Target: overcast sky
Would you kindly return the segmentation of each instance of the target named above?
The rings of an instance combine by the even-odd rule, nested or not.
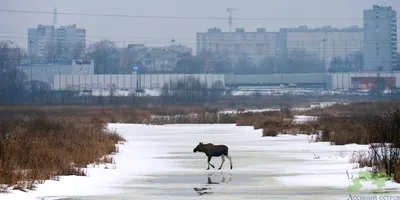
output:
[[[0,9],[21,10],[52,12],[55,7],[58,12],[101,14],[137,15],[156,16],[205,17],[228,17],[227,7],[239,9],[233,13],[233,18],[268,18],[268,20],[233,20],[233,28],[244,28],[252,32],[258,28],[265,28],[269,31],[276,31],[284,27],[295,27],[301,25],[307,25],[311,27],[317,27],[325,25],[329,25],[340,28],[355,25],[362,26],[363,9],[371,8],[376,3],[382,4],[386,3],[400,12],[400,0],[274,0],[116,0],[112,1],[108,0],[0,0]],[[218,27],[228,32],[228,20],[192,19],[157,19],[87,16],[71,16],[58,14],[57,19],[57,26],[73,24],[86,29],[88,43],[99,40],[103,37],[116,41],[118,45],[134,43],[144,43],[150,45],[167,45],[171,39],[175,38],[177,44],[184,44],[190,46],[195,52],[196,32],[203,32],[212,27]],[[47,14],[33,14],[0,12],[0,40],[10,36],[21,46],[26,48],[27,27],[35,27],[39,24],[52,24],[54,16]],[[321,20],[324,18],[333,18],[342,20]],[[297,18],[311,18],[311,20],[301,20]],[[280,20],[284,17],[288,20]]]

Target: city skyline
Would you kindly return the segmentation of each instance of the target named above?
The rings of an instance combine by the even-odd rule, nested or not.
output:
[[[339,28],[355,25],[363,26],[363,10],[371,8],[374,3],[384,4],[376,0],[356,1],[349,1],[339,0],[334,2],[328,1],[305,0],[300,3],[286,0],[280,1],[271,0],[267,2],[255,0],[250,3],[245,3],[241,1],[221,1],[217,2],[205,1],[197,1],[185,2],[178,0],[172,0],[167,3],[157,0],[152,0],[140,3],[129,1],[111,4],[105,1],[96,1],[96,5],[92,0],[81,2],[74,0],[66,2],[58,1],[40,0],[32,4],[23,0],[18,0],[10,2],[0,1],[0,6],[5,10],[21,10],[45,12],[52,12],[55,7],[58,11],[57,22],[56,26],[75,24],[87,30],[87,44],[106,38],[115,41],[119,46],[137,43],[142,43],[148,46],[161,46],[170,44],[171,39],[175,39],[177,44],[181,44],[196,49],[196,32],[205,32],[209,28],[217,27],[225,31],[229,31],[227,7],[238,8],[233,14],[233,31],[237,28],[243,28],[247,31],[254,31],[258,28],[264,28],[268,31],[279,31],[279,28],[290,28],[305,25],[311,28],[321,27],[326,25]],[[53,18],[52,14],[40,14],[0,12],[0,17],[5,18],[15,17],[15,20],[5,20],[0,22],[1,32],[0,37],[16,41],[21,48],[27,48],[27,29],[41,24],[52,25]],[[136,16],[169,16],[190,17],[188,19],[129,18],[125,17],[83,16],[66,15],[61,13],[114,14]],[[386,2],[396,10],[400,9],[400,2],[390,0]],[[191,17],[217,18],[219,19],[190,19]],[[245,20],[242,18],[258,18]],[[156,8],[152,5],[161,5]],[[214,6],[204,6],[208,4]],[[163,34],[159,35],[161,30]]]

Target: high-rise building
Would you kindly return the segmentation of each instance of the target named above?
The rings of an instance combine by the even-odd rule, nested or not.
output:
[[[37,28],[29,28],[28,31],[28,55],[32,61],[35,60],[43,60],[47,57],[48,51],[46,51],[46,47],[50,44],[55,42],[55,31],[53,26],[43,25],[39,24]]]
[[[55,28],[54,26],[42,25],[38,25],[38,28],[28,28],[28,55],[32,62],[65,61],[69,61],[73,59],[79,59],[84,52],[86,47],[86,29],[78,29],[76,25],[64,26],[59,27],[61,28]]]
[[[298,51],[304,51],[309,55],[320,61],[325,62],[325,68],[329,68],[332,60],[339,57],[345,59],[362,52],[364,41],[363,32],[363,28],[354,25],[346,28],[336,28],[329,26],[324,26],[320,28],[309,28],[306,26],[301,26],[294,28],[281,28],[277,37],[277,55],[291,54],[291,52]]]
[[[364,10],[364,70],[377,70],[390,71],[397,67],[397,22],[396,11],[390,6],[385,6],[373,5],[373,8],[368,10]]]
[[[60,50],[59,55],[60,59],[65,60],[77,59],[81,57],[84,53],[86,48],[86,30],[84,29],[78,29],[76,25],[71,25],[69,26],[61,26],[61,27],[57,29],[57,36],[56,34],[57,45],[56,47],[59,52]]]
[[[235,59],[240,56],[244,56],[249,57],[255,62],[259,61],[263,58],[270,56],[275,56],[276,46],[276,32],[266,32],[266,30],[262,28],[258,28],[256,32],[247,32],[242,28],[237,28],[235,32],[223,32],[218,28],[212,28],[205,32],[195,34],[197,38],[196,47],[196,53],[198,54],[204,51],[211,52],[216,55],[226,56]]]

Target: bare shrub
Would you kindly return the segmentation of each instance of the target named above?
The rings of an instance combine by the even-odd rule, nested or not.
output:
[[[371,167],[373,166],[372,162],[371,157],[370,155],[363,151],[358,151],[360,152],[354,152],[350,158],[350,162],[352,163],[356,163],[360,164],[357,166],[360,168],[367,167]]]
[[[263,128],[262,136],[265,137],[276,137],[278,135],[278,131],[276,129],[272,128]]]
[[[369,144],[370,140],[367,130],[366,125],[368,122],[369,116],[362,116],[364,117],[356,116],[332,116],[328,117],[321,117],[318,121],[319,126],[322,130],[321,141],[329,141],[335,145],[342,145],[355,143],[356,144]]]
[[[280,106],[280,112],[282,112],[285,116],[285,117],[289,118],[293,118],[292,108],[290,104],[285,104],[281,103]]]

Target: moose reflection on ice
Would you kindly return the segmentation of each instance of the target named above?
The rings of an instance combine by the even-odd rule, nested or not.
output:
[[[212,189],[212,188],[208,186],[212,186],[211,185],[219,184],[223,183],[232,182],[232,174],[229,174],[229,177],[227,181],[226,178],[224,174],[222,172],[221,175],[221,181],[219,182],[213,182],[211,178],[211,176],[214,174],[208,174],[207,178],[207,182],[205,186],[206,187],[197,188],[193,188],[198,194],[200,196],[205,195],[209,195],[213,194]]]

